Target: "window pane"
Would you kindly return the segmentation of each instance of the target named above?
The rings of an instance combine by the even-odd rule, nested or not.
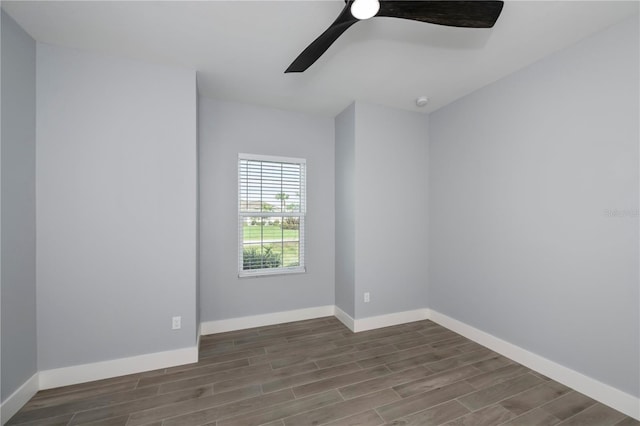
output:
[[[289,241],[287,242],[283,242],[283,266],[287,267],[300,266],[299,247],[299,241]]]
[[[240,211],[247,212],[297,212],[301,212],[302,176],[302,164],[281,163],[240,159],[239,175],[240,183]]]
[[[300,266],[300,217],[292,217],[273,216],[269,217],[243,217],[243,269],[252,269],[282,267]]]
[[[262,249],[261,244],[246,244],[243,248],[243,269],[245,270],[260,269],[264,268],[263,263]]]
[[[262,217],[249,217],[245,218],[243,230],[243,242],[258,241],[262,239]]]
[[[283,262],[285,267],[300,266],[300,217],[284,217],[282,222],[283,234]]]

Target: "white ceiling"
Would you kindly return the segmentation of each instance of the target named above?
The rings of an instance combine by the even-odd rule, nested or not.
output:
[[[103,2],[81,1],[2,1],[2,8],[38,41],[198,70],[199,94],[214,98],[334,116],[355,99],[405,109],[429,112],[632,15],[639,13],[639,2],[632,1],[507,1],[494,29],[461,29],[391,18],[375,18],[355,24],[306,72],[299,74],[283,74],[284,70],[303,49],[331,24],[344,6],[341,0],[308,1],[147,1]],[[431,101],[422,109],[415,107],[415,99],[421,95],[428,95]]]

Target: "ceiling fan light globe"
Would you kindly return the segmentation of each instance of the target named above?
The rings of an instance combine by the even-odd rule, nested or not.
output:
[[[356,19],[363,20],[371,18],[377,14],[380,8],[380,4],[378,0],[355,0],[351,7],[351,13]]]

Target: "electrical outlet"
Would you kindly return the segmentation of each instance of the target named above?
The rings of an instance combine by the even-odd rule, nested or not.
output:
[[[175,330],[181,329],[181,316],[174,316],[172,319],[172,329]]]
[[[370,294],[369,292],[365,292],[364,295],[364,303],[369,303],[370,301]]]

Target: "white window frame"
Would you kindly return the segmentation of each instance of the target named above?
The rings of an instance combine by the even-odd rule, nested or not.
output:
[[[237,165],[238,169],[238,202],[237,206],[238,214],[238,277],[250,277],[267,276],[297,273],[306,273],[305,254],[305,230],[306,208],[306,159],[298,158],[275,156],[239,153]],[[296,164],[301,166],[300,187],[300,210],[292,212],[270,212],[242,211],[241,206],[242,197],[241,190],[242,186],[241,177],[241,162],[245,160],[278,163]],[[246,217],[274,217],[272,216],[289,217],[299,217],[299,265],[297,266],[243,270],[243,264],[244,236],[244,225]]]

